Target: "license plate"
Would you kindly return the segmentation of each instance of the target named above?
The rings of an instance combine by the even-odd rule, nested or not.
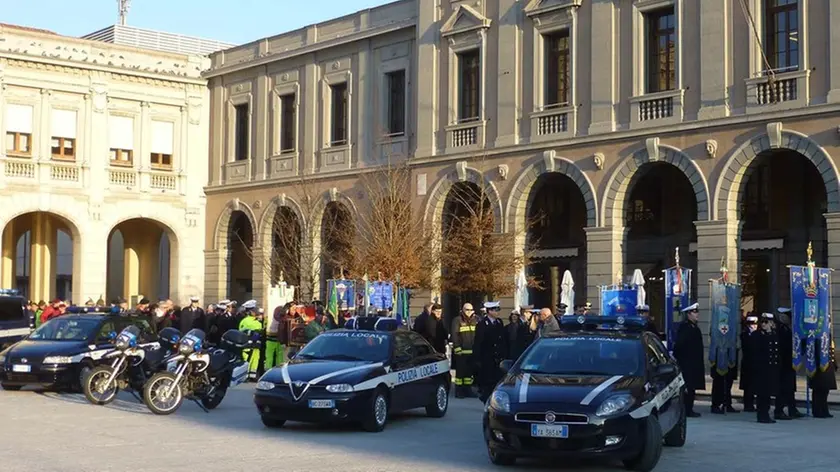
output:
[[[330,409],[335,407],[335,402],[332,400],[309,400],[309,408],[318,409]]]
[[[31,371],[31,366],[29,365],[13,365],[12,370],[13,372],[26,373],[30,373]]]
[[[531,437],[550,438],[568,438],[568,425],[554,425],[532,424],[531,427]]]

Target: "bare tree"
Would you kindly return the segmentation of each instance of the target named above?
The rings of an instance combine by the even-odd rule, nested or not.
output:
[[[406,163],[392,165],[390,163],[374,172],[366,175],[361,179],[361,184],[367,197],[366,205],[360,213],[359,218],[358,258],[355,264],[356,276],[377,274],[388,280],[396,280],[398,274],[401,285],[414,288],[431,288],[432,284],[431,274],[439,253],[433,240],[433,233],[424,231],[423,222],[413,211],[410,200],[411,190],[411,171]]]
[[[445,203],[443,219],[442,261],[444,265],[440,283],[442,291],[453,293],[480,293],[487,297],[511,296],[516,291],[516,276],[522,268],[531,263],[533,251],[529,245],[524,244],[529,223],[515,231],[496,231],[495,219],[489,196],[489,185],[482,175],[478,183],[461,182],[452,187]],[[528,283],[532,286],[537,286],[532,277]]]

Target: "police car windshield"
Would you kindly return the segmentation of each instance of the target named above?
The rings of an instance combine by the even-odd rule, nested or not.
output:
[[[637,375],[640,369],[642,353],[637,340],[603,337],[561,337],[559,338],[542,338],[524,355],[519,364],[522,372],[552,375]]]
[[[98,329],[99,322],[93,319],[65,318],[55,318],[42,325],[29,336],[28,340],[59,341],[84,341],[90,338],[94,332]]]
[[[294,358],[299,359],[307,359],[378,362],[388,360],[390,341],[388,336],[381,333],[358,331],[346,331],[342,332],[324,332],[305,345]]]

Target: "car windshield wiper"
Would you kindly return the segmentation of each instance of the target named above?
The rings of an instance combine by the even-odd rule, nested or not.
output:
[[[343,354],[333,354],[331,355],[323,356],[322,359],[339,360],[360,361],[364,361],[364,359],[355,356]]]
[[[297,358],[301,358],[316,359],[320,357],[310,354],[303,353],[299,353],[294,357]]]

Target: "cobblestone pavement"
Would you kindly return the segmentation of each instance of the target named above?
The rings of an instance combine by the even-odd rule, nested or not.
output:
[[[293,423],[281,430],[265,430],[251,402],[251,386],[235,388],[218,409],[207,414],[191,403],[184,405],[178,413],[168,417],[155,417],[131,396],[125,395],[108,407],[90,406],[81,395],[0,391],[0,469],[4,472],[170,471],[182,468],[204,472],[273,469],[287,471],[479,471],[494,470],[487,458],[480,430],[482,405],[476,400],[453,400],[448,415],[442,419],[425,418],[421,411],[394,418],[384,433],[370,434],[348,427],[323,427]],[[804,419],[768,425],[756,424],[754,415],[741,414],[722,417],[707,415],[689,422],[689,443],[682,449],[665,449],[657,471],[678,472],[721,470],[800,472],[837,470],[840,459],[837,437],[840,426],[840,415],[834,420]],[[561,465],[529,462],[506,470],[566,470],[599,472],[623,470],[619,464],[583,463]],[[708,405],[701,405],[699,412],[708,411]]]

